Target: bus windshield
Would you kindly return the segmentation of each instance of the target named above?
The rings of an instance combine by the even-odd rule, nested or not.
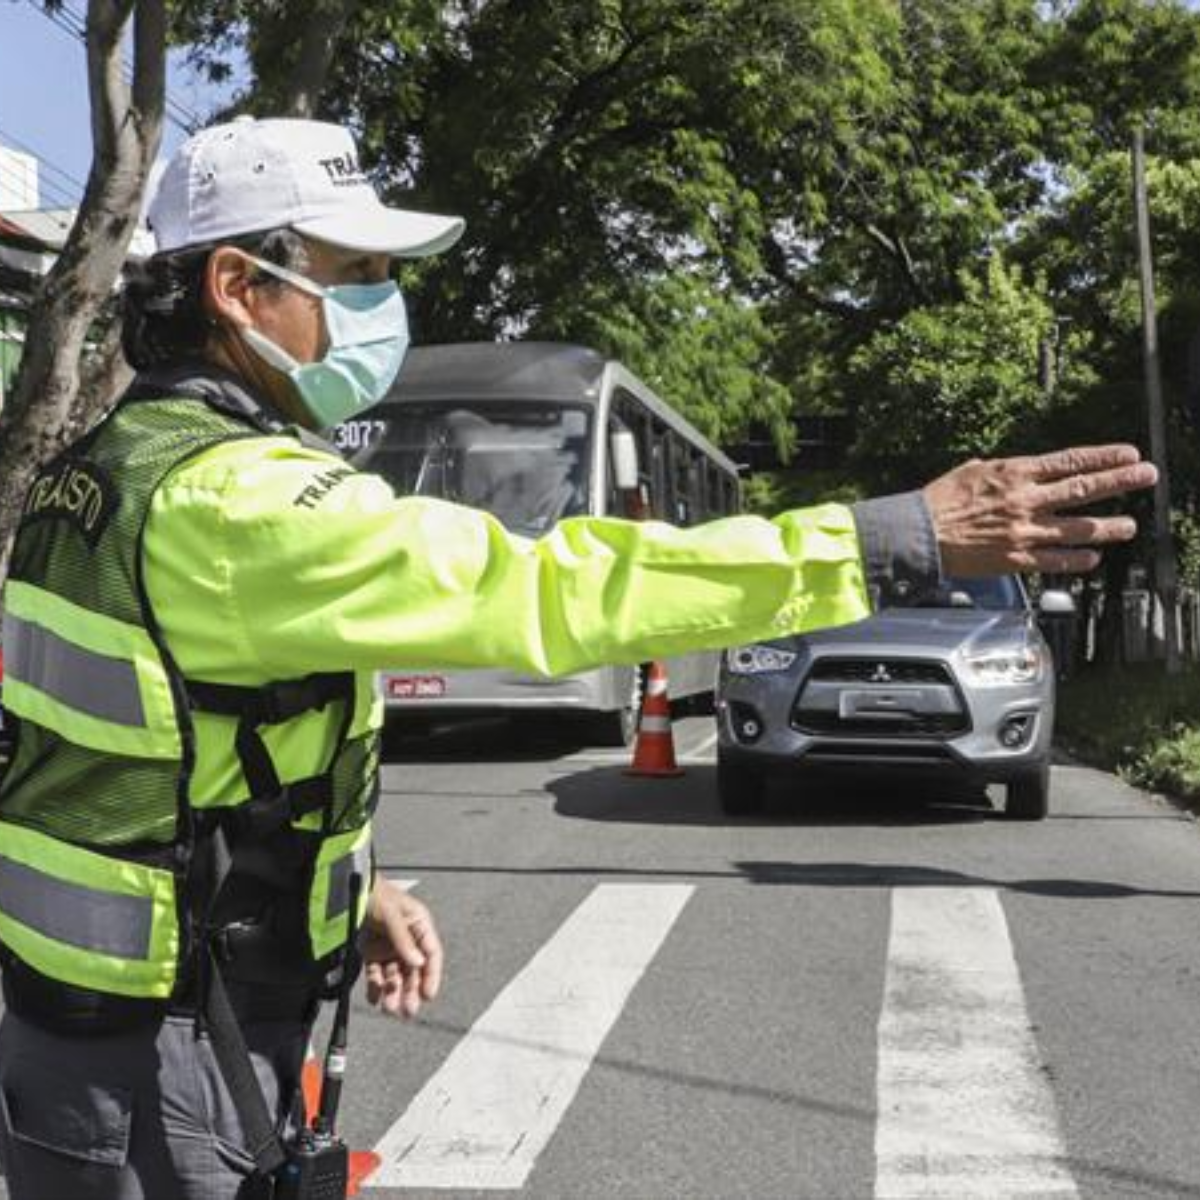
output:
[[[591,417],[588,408],[540,401],[489,402],[485,404],[405,402],[374,410],[366,433],[349,430],[350,422],[339,430],[355,466],[384,476],[397,493],[433,496],[490,511],[511,531],[529,536],[545,534],[559,519],[587,512],[589,463],[588,446]]]

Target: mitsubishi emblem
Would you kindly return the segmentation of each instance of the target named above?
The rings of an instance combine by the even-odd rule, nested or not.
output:
[[[888,683],[892,682],[892,677],[886,665],[882,663],[878,663],[870,677],[869,681],[875,683]]]

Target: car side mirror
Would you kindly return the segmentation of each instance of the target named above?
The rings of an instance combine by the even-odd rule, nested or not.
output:
[[[639,484],[639,470],[636,440],[632,431],[620,429],[612,433],[610,439],[610,452],[613,482],[617,490],[626,492],[636,490]]]
[[[1040,614],[1047,617],[1074,617],[1077,611],[1074,599],[1067,591],[1054,589],[1043,592],[1039,597],[1038,606]]]

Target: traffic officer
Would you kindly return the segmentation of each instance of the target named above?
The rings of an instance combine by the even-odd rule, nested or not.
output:
[[[765,520],[741,516],[690,529],[598,518],[569,519],[537,542],[511,535],[488,514],[424,497],[396,497],[381,478],[357,472],[314,436],[380,400],[395,379],[409,344],[403,299],[392,277],[393,259],[445,251],[462,233],[461,220],[385,207],[361,171],[350,134],[328,123],[244,118],[197,133],[169,160],[148,210],[158,250],[126,287],[125,352],[140,373],[110,415],[40,472],[28,493],[4,596],[5,705],[17,721],[15,756],[0,788],[0,938],[6,1011],[0,1031],[0,1146],[13,1200],[249,1195],[278,1165],[313,1015],[339,979],[348,933],[360,923],[369,1000],[410,1015],[438,991],[443,952],[427,909],[371,871],[370,818],[376,800],[381,712],[371,673],[396,662],[433,668],[497,666],[555,674],[767,638],[865,617],[872,588],[901,579],[922,587],[940,575],[1094,566],[1096,544],[1133,536],[1128,519],[1062,517],[1059,508],[1151,484],[1154,472],[1128,447],[1092,448],[1032,459],[967,464],[919,492],[850,506],[826,505]],[[352,879],[364,880],[363,902],[351,912]]]

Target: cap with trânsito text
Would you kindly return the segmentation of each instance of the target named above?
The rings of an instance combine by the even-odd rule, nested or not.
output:
[[[257,119],[245,116],[198,132],[176,150],[161,173],[146,214],[160,253],[282,227],[345,249],[418,258],[448,249],[463,234],[463,219],[385,206],[360,168],[352,134],[338,124],[296,119]]]

